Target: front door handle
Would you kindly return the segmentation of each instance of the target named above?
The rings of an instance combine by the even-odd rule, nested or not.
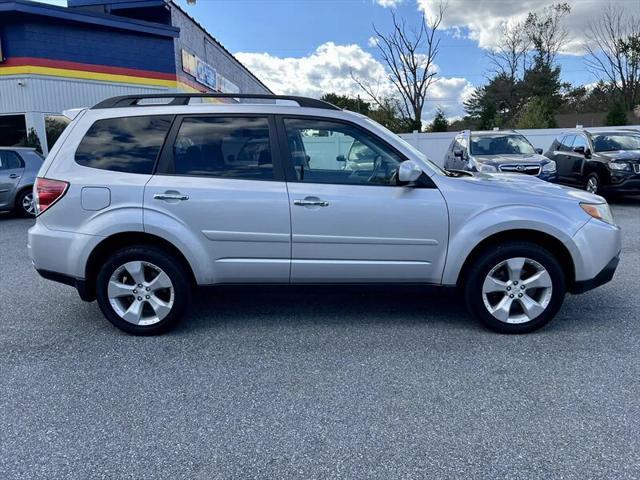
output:
[[[9,175],[10,180],[11,179],[15,179],[20,177],[20,175],[15,173],[13,173]]]
[[[325,207],[329,206],[329,202],[320,200],[310,200],[306,199],[302,200],[298,199],[299,200],[294,200],[294,205],[299,206],[314,206]]]
[[[162,193],[154,194],[153,198],[159,200],[171,200],[184,201],[189,199],[189,195],[183,195],[178,192],[164,192],[166,193]]]

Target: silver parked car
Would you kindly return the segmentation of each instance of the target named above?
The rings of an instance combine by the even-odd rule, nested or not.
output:
[[[446,170],[458,170],[489,173],[518,173],[532,175],[547,181],[555,181],[557,177],[556,163],[542,155],[542,149],[535,149],[524,136],[514,130],[500,131],[473,131],[465,130],[456,135],[446,153],[444,165]]]
[[[38,172],[44,160],[41,154],[32,148],[20,147],[0,147],[0,210],[13,210],[17,215],[29,217],[35,216],[35,207],[33,201],[33,187]]]
[[[504,333],[525,333],[545,325],[559,310],[566,292],[581,293],[611,280],[616,268],[622,239],[605,199],[586,192],[555,185],[527,175],[448,172],[441,169],[400,138],[368,118],[314,99],[240,94],[208,96],[269,100],[273,103],[189,104],[193,95],[116,97],[79,112],[46,159],[36,184],[37,223],[29,230],[28,249],[36,269],[46,278],[76,286],[83,300],[97,300],[106,318],[118,327],[133,334],[156,334],[172,328],[185,312],[193,287],[201,285],[287,283],[424,283],[462,288],[469,310],[488,327]],[[345,155],[355,143],[361,161],[345,168]],[[280,99],[298,102],[296,106],[281,104]]]

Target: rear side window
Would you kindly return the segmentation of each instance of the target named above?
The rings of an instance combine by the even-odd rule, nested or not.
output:
[[[90,128],[81,142],[76,152],[75,159],[78,164],[88,167],[127,173],[151,174],[157,157],[171,124],[172,116],[140,116],[106,119],[96,121]]]
[[[23,167],[22,161],[15,152],[7,150],[0,150],[0,169],[17,169]]]
[[[189,175],[251,180],[274,180],[274,173],[270,143],[268,118],[259,117],[245,117],[199,116],[184,118],[178,131],[173,149],[173,173],[177,175]]]

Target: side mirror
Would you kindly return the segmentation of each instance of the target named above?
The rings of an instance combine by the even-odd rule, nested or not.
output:
[[[399,165],[398,174],[398,178],[399,182],[404,183],[411,183],[415,182],[420,178],[423,173],[422,168],[415,162],[411,160],[406,160]]]
[[[541,155],[542,153],[543,155],[543,149],[541,148],[535,148],[535,151],[536,153]]]
[[[463,150],[459,149],[455,149],[453,153],[455,157],[463,158],[464,154],[463,155]]]
[[[338,155],[336,158],[336,160],[337,162],[346,163],[346,157],[343,155]]]
[[[573,151],[580,154],[585,155],[586,151],[584,146],[578,146],[574,148],[573,147]]]

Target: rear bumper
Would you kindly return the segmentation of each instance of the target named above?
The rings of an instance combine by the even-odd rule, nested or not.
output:
[[[74,277],[59,273],[40,269],[36,269],[36,270],[40,276],[46,279],[74,287],[77,291],[82,300],[89,302],[95,300],[95,295],[90,292],[85,281]]]
[[[617,255],[592,279],[580,281],[576,281],[572,286],[569,293],[579,294],[596,288],[612,280],[617,267],[619,263],[619,255]]]

